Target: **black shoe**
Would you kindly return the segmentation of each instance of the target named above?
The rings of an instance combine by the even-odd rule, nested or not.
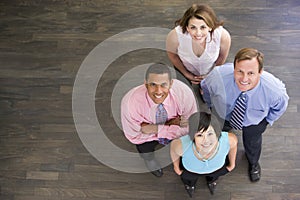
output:
[[[185,189],[187,192],[190,198],[192,198],[192,196],[195,190],[195,188],[196,187],[192,186],[185,185]]]
[[[210,182],[212,183],[207,183],[209,190],[211,194],[212,195],[213,195],[216,188],[217,184],[216,182]]]
[[[159,163],[154,159],[150,160],[144,160],[145,164],[148,169],[153,175],[157,177],[161,177],[163,174],[163,172],[159,165]]]
[[[260,180],[261,174],[261,168],[258,162],[256,165],[249,165],[249,175],[251,182],[256,182]]]
[[[161,177],[163,174],[163,173],[162,169],[157,169],[159,170],[151,171],[151,172],[153,175],[157,177]]]

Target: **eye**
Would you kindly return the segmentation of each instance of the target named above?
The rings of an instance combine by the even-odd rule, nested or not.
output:
[[[156,87],[156,84],[154,83],[149,83],[148,85],[151,87]]]
[[[249,75],[254,75],[254,72],[249,72],[248,75],[251,76]]]
[[[207,28],[207,26],[204,26],[204,25],[199,28],[202,30],[203,30]]]
[[[168,87],[168,83],[162,83],[161,86],[163,88],[167,88]]]
[[[213,132],[209,132],[208,135],[209,136],[211,136],[215,134]]]
[[[244,73],[240,70],[235,71],[239,74],[240,74]]]

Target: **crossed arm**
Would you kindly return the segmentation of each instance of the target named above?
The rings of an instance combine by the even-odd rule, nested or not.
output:
[[[174,118],[168,120],[164,125],[167,126],[175,125],[183,128],[188,126],[188,119],[186,117],[182,116],[178,116]],[[142,122],[141,125],[141,131],[143,134],[147,134],[156,133],[158,132],[158,126],[160,125],[145,123],[147,122]]]

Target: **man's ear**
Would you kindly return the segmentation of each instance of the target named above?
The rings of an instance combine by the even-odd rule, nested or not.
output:
[[[259,73],[262,74],[262,72],[265,70],[262,68]]]
[[[173,79],[171,79],[170,84],[170,89],[172,87],[173,83]]]

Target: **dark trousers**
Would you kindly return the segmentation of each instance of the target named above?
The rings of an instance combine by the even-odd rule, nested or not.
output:
[[[154,157],[154,152],[157,145],[159,145],[159,142],[157,141],[149,141],[151,142],[146,142],[142,144],[137,144],[136,147],[138,151],[139,152],[141,157],[147,160],[152,160]]]
[[[246,156],[250,165],[254,165],[258,163],[261,154],[262,144],[262,135],[266,129],[268,123],[266,119],[264,119],[257,125],[253,125],[245,127],[242,128],[242,138]],[[230,126],[228,121],[225,121],[225,124],[223,128],[223,131],[227,131],[231,128],[228,126]]]
[[[197,181],[199,177],[203,177],[203,175],[206,179],[207,183],[211,183],[215,181],[221,176],[226,174],[229,172],[226,167],[229,163],[228,157],[227,156],[225,164],[219,169],[211,173],[207,174],[199,174],[191,172],[185,169],[183,165],[182,166],[182,161],[180,158],[180,167],[183,171],[183,173],[181,175],[181,179],[184,184],[190,186],[195,186]]]
[[[176,79],[180,80],[181,81],[191,88],[191,89],[193,92],[195,97],[198,104],[198,106],[200,102],[204,102],[202,95],[200,93],[200,84],[198,84],[196,85],[191,83],[179,70],[175,67],[174,66],[176,74]]]
[[[244,145],[246,156],[250,165],[253,165],[258,163],[261,154],[262,144],[262,135],[266,129],[268,123],[265,118],[257,125],[252,125],[247,127],[243,127],[242,132],[243,143]]]

